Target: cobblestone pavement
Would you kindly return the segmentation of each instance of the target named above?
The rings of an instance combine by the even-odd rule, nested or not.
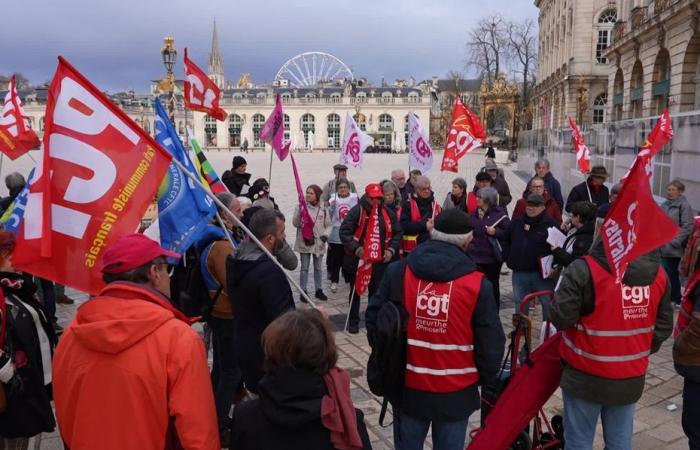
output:
[[[660,352],[651,357],[645,392],[638,404],[634,425],[633,449],[664,449],[679,450],[688,448],[681,426],[682,380],[673,369],[670,339],[663,346]],[[391,427],[383,428],[378,425],[381,402],[368,390],[365,373],[369,350],[364,329],[359,334],[351,335],[342,331],[337,332],[336,338],[340,354],[339,366],[349,371],[352,377],[352,396],[357,407],[363,410],[374,449],[393,449]],[[349,177],[361,189],[369,182],[389,177],[392,169],[407,166],[407,155],[366,155],[365,168],[349,170]],[[332,166],[338,159],[337,153],[316,153],[296,155],[304,185],[315,183],[322,186],[332,175]],[[272,192],[282,211],[289,217],[297,200],[291,169],[286,161],[282,163],[274,160],[272,174]],[[347,312],[348,287],[342,285],[334,295],[326,284],[325,291],[330,300],[322,306],[336,323],[343,323]],[[503,295],[501,316],[506,334],[512,329],[511,320],[513,312],[510,274],[501,276],[501,288]],[[248,170],[254,177],[268,177],[269,153],[258,152],[244,155],[248,161]],[[76,305],[58,305],[59,324],[66,326],[72,320],[77,306],[87,299],[86,295],[68,289],[68,294],[77,300]],[[440,173],[436,167],[431,173],[436,196],[441,202],[448,191],[453,175]],[[460,174],[471,183],[483,160],[483,154],[473,154],[463,160]],[[234,153],[212,152],[207,155],[220,175],[229,166]],[[504,165],[505,175],[515,199],[523,192],[524,182],[509,166]],[[58,433],[44,435],[34,443],[37,449],[62,449]],[[558,390],[545,406],[548,417],[562,412],[561,394]],[[21,159],[11,169],[26,173],[29,169]],[[594,448],[603,449],[602,433],[599,427]],[[287,234],[290,243],[294,242],[295,231],[288,223]],[[470,429],[478,426],[479,414],[471,416]],[[539,323],[535,322],[533,329],[539,330]],[[425,448],[431,448],[429,438]],[[362,311],[367,302],[363,299]],[[387,424],[392,421],[389,413]],[[539,310],[532,315],[538,316]]]

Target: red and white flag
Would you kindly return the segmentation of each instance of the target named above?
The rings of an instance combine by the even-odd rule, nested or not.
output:
[[[673,130],[672,123],[668,109],[665,109],[657,121],[654,127],[640,148],[636,158],[642,160],[648,177],[651,178],[653,175],[653,158],[661,149],[665,145],[673,139]],[[630,175],[631,170],[621,178],[620,183],[624,183]]]
[[[433,150],[429,143],[428,138],[417,116],[412,112],[408,114],[408,138],[410,155],[409,160],[409,167],[413,169],[419,169],[424,174],[430,171],[432,167],[434,156]]]
[[[571,117],[568,118],[572,131],[572,140],[576,153],[577,163],[580,171],[585,175],[590,171],[590,162],[591,156],[589,150],[586,145],[584,139],[575,122]]]
[[[677,235],[679,228],[656,203],[653,198],[643,159],[637,158],[632,166],[627,180],[604,220],[601,231],[606,254],[611,267],[620,282],[629,263],[635,259],[671,241]]]
[[[0,114],[0,151],[13,160],[21,156],[30,150],[39,146],[40,142],[36,134],[31,128],[29,120],[24,114],[19,96],[16,87],[16,80],[14,75],[9,84],[2,111]]]
[[[381,262],[383,258],[379,222],[380,206],[376,203],[372,208],[368,221],[363,247],[363,257],[359,262],[355,283],[355,291],[357,295],[363,295],[366,291],[370,283],[372,274],[372,267],[374,263]]]
[[[467,106],[463,104],[458,94],[455,99],[452,120],[447,138],[446,146],[441,166],[441,171],[445,171],[458,172],[458,161],[470,151],[481,147],[486,138],[486,132],[483,125],[478,118]]]
[[[363,155],[367,147],[373,144],[374,139],[362,131],[352,116],[346,112],[346,117],[343,143],[341,151],[340,162],[344,164],[349,164],[355,167],[361,167],[363,162]]]
[[[220,95],[220,90],[216,84],[208,78],[205,72],[192,62],[188,57],[187,49],[185,47],[184,56],[184,67],[186,78],[184,85],[184,98],[186,106],[192,110],[204,112],[213,117],[221,121],[225,120],[228,117],[226,111],[219,107]]]
[[[59,56],[59,64],[50,87],[46,107],[43,144],[34,179],[30,188],[23,222],[18,232],[17,247],[13,257],[14,266],[18,269],[96,295],[104,284],[101,278],[102,260],[105,249],[123,235],[136,231],[167,170],[171,157],[155,140],[116,106],[63,58]]]
[[[264,124],[259,133],[259,136],[261,140],[270,144],[277,155],[280,161],[283,161],[289,153],[291,143],[284,144],[284,119],[283,106],[281,96],[277,93],[275,107],[272,113]]]

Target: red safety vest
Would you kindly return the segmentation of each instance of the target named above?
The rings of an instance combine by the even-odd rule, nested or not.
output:
[[[700,270],[697,270],[687,285],[682,297],[680,309],[674,329],[673,336],[675,340],[689,324],[692,318],[692,314],[694,307],[694,305],[690,296],[693,291],[700,281]]]
[[[652,340],[659,304],[666,287],[666,277],[661,267],[658,271],[656,278],[650,286],[633,287],[616,282],[615,276],[608,272],[590,256],[583,257],[590,270],[595,292],[595,307],[593,313],[580,319],[575,326],[564,331],[562,338],[561,356],[571,366],[583,372],[600,377],[614,379],[622,379],[642,376],[646,373]]]
[[[388,212],[385,207],[381,206],[380,208],[380,219],[384,219],[385,227],[384,251],[390,247],[390,242],[393,234],[392,231],[391,221]],[[354,238],[359,244],[363,243],[364,239],[363,233],[365,233],[365,229],[369,215],[364,208],[360,206],[361,211],[359,223],[354,233]]]
[[[405,376],[405,387],[430,392],[454,392],[465,388],[477,382],[479,377],[474,358],[474,338],[471,324],[484,274],[473,272],[450,282],[444,283],[421,280],[407,267],[405,271],[404,284],[404,302],[409,315],[407,327],[407,360]]]
[[[417,244],[418,235],[413,235],[403,234],[401,249],[405,252],[411,252],[417,247],[418,243]],[[417,203],[414,198],[410,198],[409,201],[411,218],[411,222],[420,222],[422,219]],[[432,205],[432,218],[433,218],[440,214],[442,209],[440,205],[433,200]]]

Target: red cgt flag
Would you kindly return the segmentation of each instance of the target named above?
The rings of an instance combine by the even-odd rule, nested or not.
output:
[[[204,112],[221,121],[225,120],[228,117],[226,111],[219,107],[220,90],[213,81],[211,81],[205,73],[188,58],[187,50],[185,47],[184,60],[184,67],[186,78],[184,85],[184,98],[186,106],[192,110]]]
[[[102,258],[105,249],[121,236],[136,230],[167,170],[171,156],[146,133],[65,60],[59,56],[59,64],[49,90],[46,108],[46,123],[40,160],[29,193],[23,223],[19,230],[13,261],[16,268],[93,294],[98,293],[104,284],[101,278]]]
[[[579,130],[574,120],[569,117],[569,121],[572,131],[572,139],[575,150],[579,169],[583,174],[587,174],[590,170],[590,162],[591,156],[589,150],[586,145],[584,139]]]
[[[14,160],[26,153],[30,150],[39,146],[40,142],[35,132],[30,128],[30,124],[22,109],[21,102],[16,89],[16,81],[14,75],[9,84],[8,91],[6,95],[2,112],[0,115],[0,151],[6,155],[11,159]]]
[[[679,228],[664,212],[656,203],[653,198],[643,159],[637,158],[634,162],[627,179],[620,193],[606,217],[603,223],[601,231],[606,254],[611,267],[620,282],[629,263],[633,260],[671,241],[677,235]]]
[[[463,104],[459,95],[457,95],[455,101],[451,126],[449,132],[441,166],[441,171],[445,171],[458,172],[458,161],[470,151],[479,148],[486,138],[486,133],[484,127],[477,117],[468,107]]]
[[[653,177],[653,166],[652,162],[653,158],[661,149],[665,145],[673,139],[673,128],[668,109],[665,109],[657,121],[652,131],[646,138],[637,155],[636,159],[641,160],[645,168],[648,178]],[[620,183],[624,184],[629,176],[631,170],[620,179]]]
[[[374,263],[381,262],[383,258],[381,247],[381,237],[379,223],[380,205],[373,205],[368,221],[366,234],[363,247],[363,257],[360,261],[357,271],[355,285],[355,292],[360,296],[364,294],[370,284],[372,272],[372,266]]]

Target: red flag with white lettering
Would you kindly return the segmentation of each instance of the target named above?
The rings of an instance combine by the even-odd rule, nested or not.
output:
[[[478,118],[467,106],[463,104],[459,95],[456,95],[452,121],[449,132],[441,166],[441,171],[445,171],[458,172],[458,161],[470,151],[481,147],[486,138],[486,132],[483,125]]]
[[[184,67],[186,78],[184,85],[184,98],[186,106],[192,110],[204,112],[221,121],[225,120],[228,117],[226,111],[219,107],[220,95],[220,90],[216,84],[208,78],[205,72],[192,62],[188,57],[187,49],[185,47],[184,58]]]
[[[661,149],[665,145],[673,139],[673,128],[668,109],[665,109],[657,121],[652,131],[647,137],[642,145],[636,158],[641,160],[645,167],[646,172],[649,179],[653,176],[653,158]],[[620,179],[620,183],[624,184],[629,176],[630,171]]]
[[[31,128],[29,121],[25,115],[21,105],[21,101],[17,92],[15,76],[13,76],[10,81],[3,108],[0,114],[0,151],[6,155],[11,159],[14,160],[26,153],[30,150],[39,146],[40,142],[36,134]]]
[[[590,170],[590,162],[591,156],[589,150],[586,145],[584,139],[575,122],[570,116],[569,121],[572,131],[572,139],[577,159],[579,169],[583,174],[587,174]]]
[[[643,159],[637,158],[634,163],[619,195],[613,204],[602,225],[601,232],[606,254],[611,267],[620,282],[628,265],[633,260],[671,241],[677,235],[679,228],[655,202],[651,191],[649,179],[645,172],[645,165]]]
[[[136,230],[167,170],[171,157],[155,140],[116,106],[63,58],[59,56],[59,64],[49,90],[45,118],[45,130],[41,155],[29,193],[23,223],[19,230],[13,261],[15,268],[96,295],[104,284],[101,278],[102,258],[105,249],[120,237]]]
[[[370,283],[372,272],[372,266],[374,263],[381,262],[383,257],[381,247],[381,237],[379,225],[379,220],[380,208],[378,204],[374,204],[372,208],[368,221],[365,238],[363,246],[363,256],[359,263],[356,276],[355,287],[355,292],[359,295],[363,295]]]

